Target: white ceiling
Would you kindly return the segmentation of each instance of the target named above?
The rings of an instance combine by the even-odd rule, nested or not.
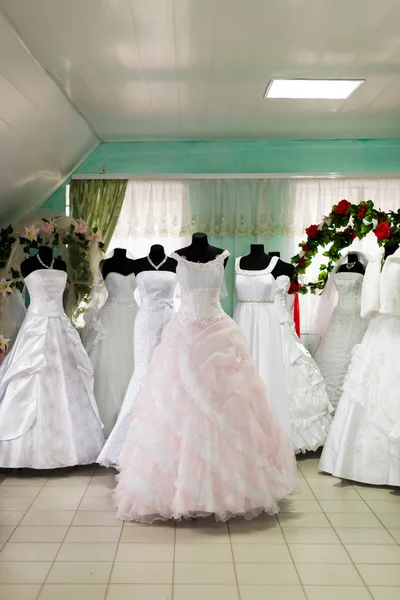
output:
[[[400,136],[400,0],[0,0],[2,6],[29,49],[43,67],[55,77],[101,139],[109,141],[205,139],[354,138]],[[366,82],[348,101],[263,100],[263,93],[272,77],[366,78]]]

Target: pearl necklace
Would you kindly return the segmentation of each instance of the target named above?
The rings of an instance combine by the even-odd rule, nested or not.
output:
[[[165,256],[163,260],[157,265],[154,264],[149,255],[148,254],[147,259],[150,264],[155,270],[159,270],[162,265],[167,261],[168,257],[169,256]]]
[[[52,261],[50,266],[46,265],[41,258],[38,252],[36,255],[36,257],[41,266],[45,268],[46,269],[52,269],[54,265],[55,261],[55,258],[53,257]]]

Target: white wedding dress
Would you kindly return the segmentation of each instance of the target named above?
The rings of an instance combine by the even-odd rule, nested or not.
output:
[[[157,270],[153,271],[141,271],[136,277],[140,298],[140,305],[134,327],[135,359],[133,373],[129,383],[118,419],[97,461],[99,463],[106,466],[117,466],[129,425],[131,415],[134,410],[142,379],[146,371],[155,347],[159,344],[164,329],[171,317],[174,307],[174,295],[178,277],[173,272]]]
[[[63,310],[62,299],[68,275],[63,271],[48,269],[39,269],[29,274],[25,279],[31,302],[15,342],[0,369],[0,467],[17,468],[51,469],[76,465],[93,463],[104,443],[102,428],[93,393],[93,372],[91,363],[78,334]]]
[[[134,273],[125,276],[116,272],[109,272],[104,281],[108,294],[106,301],[97,315],[93,315],[88,324],[83,336],[84,344],[92,363],[94,372],[94,392],[101,420],[104,426],[104,432],[105,438],[109,436],[117,420],[134,367],[134,324],[138,309],[134,295],[136,287],[136,279]]]
[[[265,270],[245,270],[240,267],[241,256],[235,260],[236,286],[238,301],[233,317],[244,333],[250,350],[250,354],[255,361],[257,369],[267,388],[268,401],[279,417],[281,424],[286,430],[290,432],[290,422],[288,396],[286,391],[281,332],[278,311],[274,301],[277,288],[277,284],[272,272],[278,261],[279,257],[273,257]]]
[[[367,331],[360,344],[355,346],[349,369],[343,387],[343,391],[319,464],[320,469],[337,477],[375,485],[400,486],[400,281],[400,249],[395,254],[387,258],[381,271],[382,252],[368,265],[365,275],[362,297],[362,315],[370,319]]]
[[[286,389],[288,397],[291,427],[291,436],[295,453],[304,453],[308,451],[315,451],[324,444],[332,419],[331,414],[333,410],[327,395],[325,383],[317,365],[296,334],[294,323],[287,305],[290,280],[288,276],[283,275],[276,279],[277,288],[275,302],[279,315],[282,337]]]
[[[361,293],[364,277],[361,273],[339,272],[331,276],[338,293],[338,303],[334,309],[327,329],[314,356],[316,362],[326,383],[328,396],[334,409],[336,409],[343,390],[343,383],[350,363],[352,348],[361,341],[368,325],[367,321],[360,317]]]

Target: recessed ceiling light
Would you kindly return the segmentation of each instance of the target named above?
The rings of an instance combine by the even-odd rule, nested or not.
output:
[[[362,84],[364,80],[328,80],[306,79],[274,79],[269,84],[264,96],[265,98],[296,99],[346,99]]]

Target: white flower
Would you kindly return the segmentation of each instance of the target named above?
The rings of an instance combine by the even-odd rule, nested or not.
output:
[[[89,237],[90,242],[93,243],[98,243],[102,242],[102,234],[100,230],[96,231],[98,232],[93,232]]]
[[[3,277],[0,281],[0,292],[4,297],[8,294],[14,293],[11,287],[11,283],[13,282],[7,280]]]
[[[378,223],[378,221],[376,219],[372,219],[373,229],[375,229],[377,227]]]
[[[300,259],[301,258],[305,256],[305,252],[303,251],[302,250],[299,254]]]
[[[50,221],[44,223],[42,226],[42,231],[45,233],[53,233],[55,229],[55,219],[53,218],[51,219],[48,220]]]
[[[33,223],[30,227],[26,227],[25,225],[25,231],[23,237],[31,241],[36,240],[37,240],[37,234],[39,233],[40,229],[35,228],[35,227]]]
[[[332,225],[331,224],[331,220],[330,218],[326,218],[325,220],[324,218],[324,223],[328,226]]]
[[[9,348],[9,344],[11,340],[6,338],[1,334],[0,335],[0,351],[3,352],[7,352]]]
[[[324,222],[323,222],[318,225],[318,229],[320,232],[323,228]]]
[[[86,233],[88,229],[88,225],[87,224],[84,220],[81,219],[77,219],[77,225],[75,229],[75,232],[78,233]]]
[[[364,218],[363,220],[363,224],[366,226],[367,226],[371,224],[371,221],[368,220]]]

